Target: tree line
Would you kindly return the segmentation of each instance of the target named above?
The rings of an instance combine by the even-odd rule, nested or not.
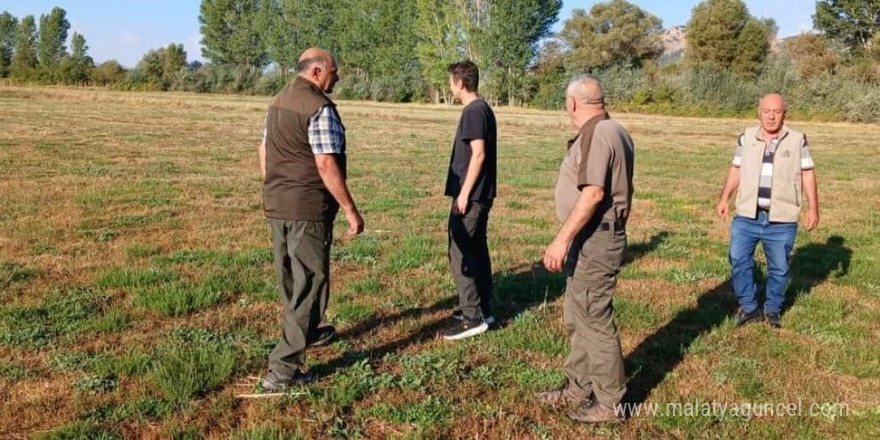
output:
[[[779,42],[774,20],[752,16],[742,0],[705,0],[694,7],[683,33],[687,41],[681,54],[663,49],[665,32],[660,18],[626,0],[610,0],[593,5],[589,10],[575,9],[557,34],[551,33],[562,5],[562,0],[340,0],[330,3],[313,0],[202,0],[199,17],[204,63],[189,60],[181,44],[148,51],[137,65],[128,70],[112,60],[96,65],[88,55],[84,36],[75,33],[66,47],[69,27],[64,9],[56,8],[36,21],[32,15],[19,20],[7,13],[0,14],[0,76],[23,82],[102,85],[119,89],[272,94],[288,83],[299,54],[310,45],[326,48],[339,57],[342,79],[335,89],[341,99],[439,103],[449,101],[446,65],[466,57],[481,66],[481,94],[494,103],[559,109],[567,80],[577,73],[593,73],[604,80],[609,100],[615,107],[639,111],[703,115],[739,115],[752,110],[755,97],[766,92],[784,92],[804,116],[869,121],[880,119],[880,0],[818,0],[813,20],[818,34],[805,33]]]

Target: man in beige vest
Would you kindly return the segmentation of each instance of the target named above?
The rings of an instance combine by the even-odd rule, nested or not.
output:
[[[736,214],[731,224],[729,256],[732,270],[732,282],[740,307],[736,315],[736,323],[740,326],[766,317],[767,323],[775,328],[781,327],[781,314],[789,278],[789,260],[794,244],[803,196],[806,195],[808,206],[804,227],[811,232],[819,223],[818,193],[814,167],[806,136],[784,124],[787,106],[783,96],[771,93],[760,100],[758,115],[762,125],[749,128],[740,136],[732,165],[729,170],[717,207],[718,215],[726,219],[729,213],[728,200],[737,189]],[[767,262],[766,294],[763,314],[756,298],[756,284],[754,278],[754,252],[759,241],[762,245]]]
[[[312,48],[305,51],[299,59],[296,79],[274,97],[267,113],[264,138],[259,148],[261,170],[264,181],[263,194],[264,210],[271,234],[276,273],[283,309],[282,336],[269,357],[269,370],[261,385],[265,391],[275,391],[287,386],[312,380],[304,370],[306,347],[327,343],[336,333],[332,326],[318,327],[324,315],[329,298],[329,265],[334,220],[338,210],[342,207],[349,224],[349,235],[363,232],[364,223],[346,184],[347,167],[345,131],[334,104],[327,95],[338,80],[336,61],[327,51]]]
[[[538,393],[537,400],[549,405],[566,404],[579,405],[567,415],[577,421],[594,423],[620,420],[619,404],[626,391],[626,380],[619,336],[613,318],[612,300],[616,285],[616,278],[624,259],[627,240],[626,223],[631,210],[633,190],[634,146],[629,133],[605,112],[603,85],[595,78],[585,75],[575,79],[569,84],[566,95],[566,109],[571,122],[580,131],[569,143],[569,148],[561,167],[555,194],[557,217],[564,224],[544,253],[544,265],[551,272],[565,271],[567,277],[563,318],[571,340],[571,351],[563,366],[567,382],[559,389]]]

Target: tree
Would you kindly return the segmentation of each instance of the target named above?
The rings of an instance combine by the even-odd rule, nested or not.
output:
[[[58,7],[54,7],[49,14],[40,16],[38,55],[39,65],[48,79],[53,79],[52,71],[57,65],[66,55],[66,49],[65,42],[67,41],[70,24],[66,18],[66,11]]]
[[[176,81],[181,72],[187,68],[187,54],[184,48],[183,44],[177,44],[171,43],[161,52],[162,63],[161,82],[164,90],[169,90]]]
[[[289,69],[296,65],[299,56],[307,47],[320,46],[329,46],[329,31],[331,15],[326,3],[319,0],[262,0],[260,6],[260,26],[263,32],[268,58],[277,64],[282,75],[283,81],[286,82]]]
[[[87,53],[88,49],[85,38],[81,34],[74,32],[71,40],[72,52],[70,56],[61,61],[61,80],[66,84],[81,84],[89,82],[94,68],[94,61]]]
[[[438,103],[442,100],[448,102],[448,79],[447,66],[462,59],[462,33],[455,2],[448,0],[416,0],[417,14],[416,25],[419,30],[416,51],[422,76],[426,81],[432,95],[434,103]]]
[[[18,20],[8,12],[4,11],[0,16],[0,79],[9,76],[13,51],[15,43],[15,38],[18,25]]]
[[[880,0],[821,0],[816,2],[816,12],[813,16],[814,27],[819,30],[824,32],[825,36],[832,40],[841,42],[853,53],[862,54],[871,50],[871,41],[877,32],[880,32]]]
[[[260,0],[203,0],[200,7],[199,23],[202,36],[202,55],[214,63],[221,65],[229,65],[245,67],[252,71],[260,69],[266,65],[268,61],[260,24],[259,10]]]
[[[768,53],[770,40],[775,34],[775,24],[770,20],[760,20],[751,16],[742,0],[705,0],[693,9],[691,19],[687,26],[687,47],[685,53],[686,60],[694,67],[724,70],[731,69],[744,76],[752,76],[756,75]]]
[[[144,55],[131,74],[131,77],[137,82],[143,82],[152,84],[161,90],[169,90],[176,81],[179,74],[187,68],[186,54],[183,44],[176,44],[172,43],[166,47],[155,50],[150,50]]]
[[[575,9],[565,24],[560,36],[572,51],[567,59],[570,70],[589,71],[619,65],[639,67],[644,60],[657,58],[664,52],[660,41],[662,28],[662,23],[660,19],[625,0],[612,0],[605,3],[599,3],[593,6],[588,14],[582,9]]]
[[[36,53],[37,43],[37,33],[35,19],[31,14],[23,18],[16,32],[14,53],[12,57],[10,76],[16,79],[23,80],[28,80],[32,79],[34,70],[37,65],[37,57]]]
[[[116,60],[108,60],[96,67],[93,74],[93,82],[99,85],[105,86],[121,82],[125,80],[126,69],[119,64]]]
[[[837,54],[829,48],[827,42],[819,35],[815,34],[805,33],[786,40],[783,47],[785,51],[791,58],[798,70],[798,73],[803,77],[809,78],[814,77],[823,73],[833,74],[834,73],[839,61]]]
[[[489,23],[484,36],[486,44],[487,69],[498,76],[497,91],[499,100],[505,100],[511,105],[519,104],[526,98],[525,91],[526,68],[530,65],[536,56],[538,41],[550,35],[550,28],[556,21],[562,5],[562,0],[496,0],[490,3]]]

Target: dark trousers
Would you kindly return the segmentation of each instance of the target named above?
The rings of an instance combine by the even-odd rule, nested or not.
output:
[[[283,307],[282,330],[281,337],[269,358],[269,369],[281,375],[291,375],[305,363],[305,349],[310,338],[323,318],[329,298],[330,249],[332,241],[333,222],[297,221],[267,219],[271,235],[277,281]]]
[[[570,386],[574,386],[584,396],[595,395],[596,401],[606,405],[614,405],[620,402],[626,392],[626,379],[619,335],[615,324],[612,300],[616,285],[617,275],[623,262],[626,245],[626,233],[623,229],[606,231],[592,230],[588,228],[575,240],[570,249],[566,264],[567,281],[564,306],[564,323],[571,340],[571,351],[563,366]]]
[[[448,224],[449,244],[449,258],[454,280],[459,296],[459,307],[464,317],[470,320],[481,320],[492,315],[491,304],[493,284],[491,262],[489,253],[487,233],[488,220],[492,202],[472,202],[463,216],[450,212]]]

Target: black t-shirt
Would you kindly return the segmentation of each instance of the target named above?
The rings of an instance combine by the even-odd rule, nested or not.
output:
[[[446,184],[445,196],[458,197],[466,177],[472,153],[470,142],[474,140],[483,139],[485,144],[485,160],[469,199],[473,201],[490,201],[496,197],[497,177],[497,133],[495,116],[489,105],[483,99],[476,99],[463,109],[455,137]]]

